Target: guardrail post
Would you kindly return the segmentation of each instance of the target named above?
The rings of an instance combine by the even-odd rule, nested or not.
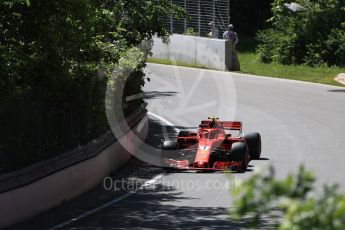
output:
[[[198,35],[201,36],[201,0],[198,0]]]

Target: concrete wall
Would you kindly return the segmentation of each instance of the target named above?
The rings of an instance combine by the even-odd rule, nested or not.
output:
[[[198,37],[173,34],[170,38],[170,43],[164,44],[161,39],[157,38],[153,38],[154,44],[152,51],[152,58],[165,60],[178,61],[194,65],[201,66],[209,68],[223,71],[232,70],[239,70],[239,64],[236,53],[233,49],[233,47],[228,41],[220,39],[214,39]],[[236,57],[232,57],[232,55],[236,55]],[[234,62],[237,60],[237,63]],[[238,66],[234,66],[237,64]]]
[[[115,142],[98,155],[94,157],[41,179],[26,186],[7,192],[0,194],[0,229],[31,218],[43,212],[61,204],[63,202],[71,199],[97,186],[107,176],[113,171],[117,170],[127,162],[132,155],[123,148],[119,143],[120,141]],[[148,119],[146,115],[143,120],[131,130],[137,130],[137,126],[142,128],[136,134],[129,132],[122,137],[121,143],[127,143],[127,149],[134,151],[138,147],[138,143],[133,143],[133,136],[136,135],[143,139],[147,138],[148,130]]]

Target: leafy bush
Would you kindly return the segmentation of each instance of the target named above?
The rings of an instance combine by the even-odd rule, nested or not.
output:
[[[167,0],[152,1],[148,0],[107,0],[103,1],[91,0],[63,0],[55,1],[37,0],[33,1],[25,0],[5,0],[0,2],[0,28],[2,32],[0,39],[0,120],[1,124],[0,141],[0,170],[8,171],[16,169],[86,143],[109,128],[105,114],[104,101],[106,85],[113,68],[124,53],[130,48],[150,38],[155,34],[159,36],[166,36],[168,32],[161,18],[171,14],[179,15],[183,12]],[[139,70],[131,75],[124,97],[131,93],[141,92],[141,88],[144,84],[143,75],[140,69],[145,65],[139,61]],[[136,102],[129,105],[126,114],[138,106]]]
[[[328,39],[325,42],[328,58],[330,61],[330,63],[332,63],[336,65],[343,66],[345,62],[344,60],[345,54],[345,22],[343,22],[342,25],[342,29],[332,29],[331,33],[328,35]],[[345,9],[344,12],[345,14]]]
[[[186,32],[183,34],[190,36],[198,36],[198,33],[194,31],[194,29],[190,27],[188,28],[187,28]]]
[[[344,55],[345,45],[344,41],[345,37],[345,2],[342,0],[296,0],[295,2],[300,5],[295,12],[291,10],[285,4],[290,4],[290,0],[275,0],[272,6],[272,11],[273,17],[269,20],[270,28],[259,32],[257,37],[259,45],[257,50],[263,62],[269,62],[273,61],[285,64],[298,64],[305,63],[309,65],[324,65],[322,64],[344,66],[345,62]]]
[[[255,226],[259,226],[263,217],[271,215],[277,215],[284,218],[277,218],[272,220],[274,226],[279,229],[283,230],[296,229],[338,229],[340,230],[345,228],[345,196],[339,192],[337,186],[324,186],[321,194],[318,197],[313,190],[314,177],[311,172],[306,171],[304,167],[301,167],[296,175],[290,175],[285,179],[281,180],[275,179],[273,167],[268,171],[255,174],[248,180],[242,183],[234,193],[236,197],[235,207],[231,212],[234,217],[241,218],[248,217],[255,220],[251,223]]]
[[[285,64],[292,64],[295,60],[293,55],[294,51],[294,36],[285,36],[280,32],[270,29],[268,30],[259,32],[257,37],[260,41],[265,40],[265,43],[261,43],[258,47],[257,51],[259,52],[260,56],[260,60],[265,63],[275,62]]]

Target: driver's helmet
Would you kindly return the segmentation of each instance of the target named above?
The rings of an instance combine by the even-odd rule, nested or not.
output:
[[[217,121],[216,120],[212,120],[209,125],[210,128],[217,128],[218,124],[217,126]]]

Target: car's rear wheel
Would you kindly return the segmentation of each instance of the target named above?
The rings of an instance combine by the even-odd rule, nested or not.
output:
[[[237,171],[243,172],[247,170],[248,164],[248,147],[246,143],[240,142],[238,142],[233,144],[231,149],[229,157],[231,157],[231,160],[235,160],[236,161],[241,162],[241,166],[235,169]]]
[[[259,133],[246,133],[248,134],[243,134],[243,138],[245,139],[249,149],[249,154],[251,159],[260,159],[261,153],[261,147],[262,149],[261,142],[261,137]]]

